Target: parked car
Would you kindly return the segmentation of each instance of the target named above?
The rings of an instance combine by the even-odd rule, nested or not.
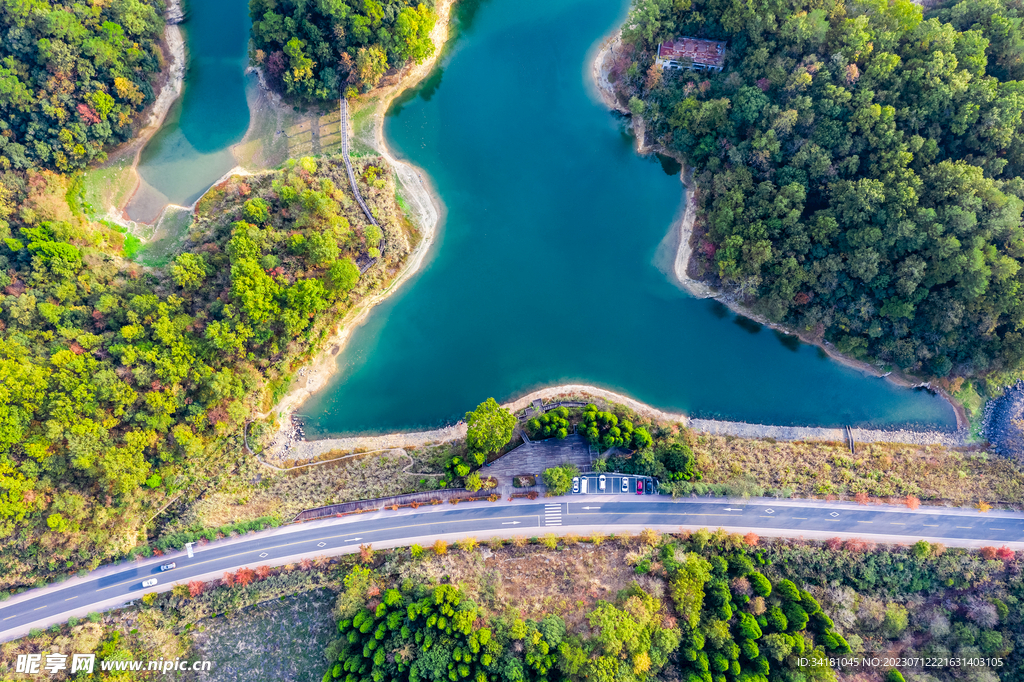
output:
[[[152,578],[147,580],[142,583],[142,588],[146,588],[154,586],[158,583],[158,578]]]
[[[649,479],[645,481],[645,490],[646,494],[653,494],[654,490],[653,480]]]
[[[602,474],[599,478],[599,490],[604,491],[606,488],[606,476]]]
[[[588,491],[588,478],[586,477],[582,477],[581,480],[581,493],[585,495]]]
[[[160,570],[161,572],[170,570],[175,568],[176,567],[176,563],[174,562],[170,562],[172,563],[165,564],[160,566]]]
[[[641,495],[643,494],[644,488],[643,480],[637,477],[636,484],[636,494]]]
[[[629,477],[622,477],[621,493],[628,493],[630,489],[629,488]]]
[[[574,477],[572,483],[572,493],[579,493],[580,485],[580,481],[579,477]]]

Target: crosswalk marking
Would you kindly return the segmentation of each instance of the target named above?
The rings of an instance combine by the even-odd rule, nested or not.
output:
[[[544,520],[546,526],[560,526],[562,519],[562,504],[549,504],[545,506],[545,516]]]

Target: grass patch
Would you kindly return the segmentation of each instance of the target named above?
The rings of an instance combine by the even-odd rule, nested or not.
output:
[[[183,514],[176,527],[164,529],[166,534],[197,524],[202,527],[213,527],[270,516],[288,519],[305,509],[352,501],[439,489],[445,462],[451,457],[451,446],[438,446],[410,450],[407,455],[398,449],[318,465],[287,472],[274,472],[249,457],[219,490],[198,500]]]
[[[691,442],[703,480],[679,492],[702,494],[712,492],[739,495],[780,494],[791,493],[803,496],[853,496],[859,493],[878,498],[903,498],[911,494],[923,500],[946,501],[959,505],[970,505],[980,501],[1019,504],[1024,497],[1024,467],[1015,461],[982,453],[957,451],[938,445],[916,445],[885,443],[858,444],[856,455],[852,455],[844,444],[816,442],[770,442],[766,440],[732,438],[702,433],[690,433]]]
[[[970,432],[972,439],[980,439],[982,436],[982,424],[983,410],[986,400],[978,392],[973,382],[967,381],[962,384],[959,389],[952,392],[952,396],[963,406],[967,414],[970,425]]]
[[[126,156],[107,165],[85,171],[81,176],[82,180],[80,196],[84,212],[94,218],[106,213],[111,207],[121,207],[127,202],[137,183],[132,168],[132,157]]]
[[[211,682],[261,682],[265,680],[288,680],[296,682],[319,682],[327,665],[326,648],[337,633],[332,613],[335,595],[326,589],[305,593],[265,602],[236,613],[229,619],[223,617],[201,621],[195,627],[193,658],[215,661],[213,669],[201,677]]]

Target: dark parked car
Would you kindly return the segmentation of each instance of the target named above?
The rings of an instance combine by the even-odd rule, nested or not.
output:
[[[649,479],[645,481],[645,490],[646,494],[653,494],[654,490],[653,480]]]
[[[636,494],[641,495],[643,494],[644,488],[643,480],[637,477],[636,486]]]

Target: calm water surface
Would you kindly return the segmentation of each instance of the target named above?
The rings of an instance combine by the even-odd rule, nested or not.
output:
[[[183,94],[170,110],[164,124],[143,150],[138,168],[142,181],[126,210],[132,219],[151,223],[167,204],[191,205],[217,180],[237,164],[229,148],[242,139],[249,125],[249,112],[245,91],[249,21],[247,0],[198,0],[188,3],[188,19],[182,27],[185,36],[189,59]]]
[[[430,173],[449,212],[438,243],[423,270],[371,314],[339,357],[339,371],[332,383],[301,409],[309,416],[308,435],[426,428],[453,421],[490,395],[503,401],[540,387],[570,382],[590,383],[622,392],[661,408],[701,416],[780,424],[955,426],[952,408],[927,392],[902,389],[825,359],[820,351],[733,315],[718,303],[689,298],[658,268],[668,254],[658,250],[684,198],[679,175],[669,175],[656,158],[638,158],[619,122],[589,95],[584,75],[591,45],[622,19],[623,0],[489,0],[464,6],[473,11],[472,21],[465,20],[451,61],[388,115],[384,130],[393,149]]]

